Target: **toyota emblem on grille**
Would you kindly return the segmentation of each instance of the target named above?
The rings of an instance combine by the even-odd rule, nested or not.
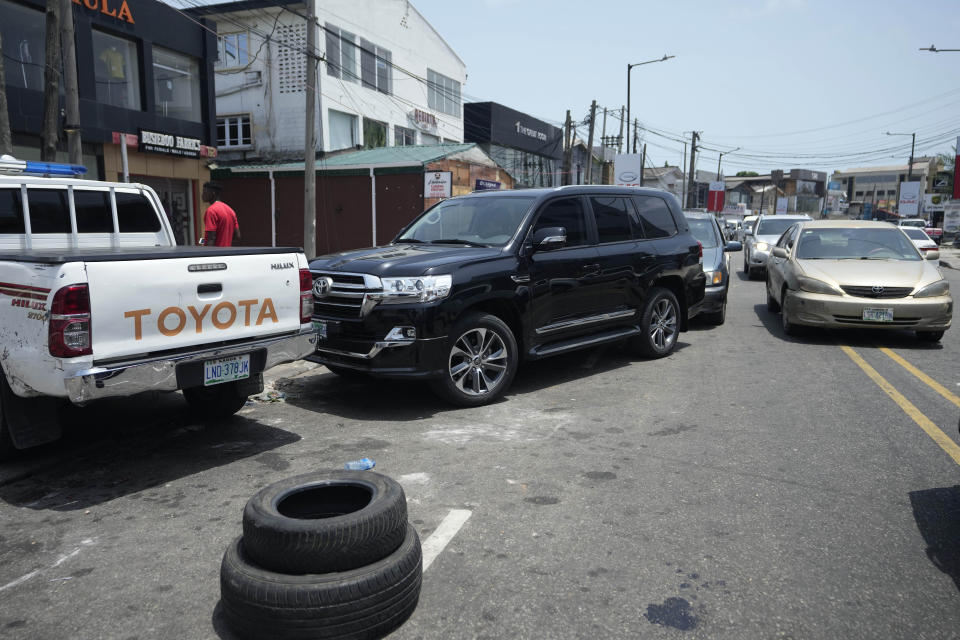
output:
[[[883,294],[884,290],[884,286],[873,286],[871,289],[873,293],[879,295]]]
[[[330,292],[334,283],[333,279],[329,277],[319,277],[314,281],[313,288],[313,292],[316,297],[321,298],[326,297]]]

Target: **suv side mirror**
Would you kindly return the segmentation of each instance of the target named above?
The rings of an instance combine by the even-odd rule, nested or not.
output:
[[[784,248],[780,247],[774,247],[772,250],[771,255],[776,258],[785,259],[788,257],[788,253]]]
[[[726,252],[736,252],[742,250],[742,243],[738,241],[730,241],[726,243],[724,250]]]
[[[566,229],[563,227],[547,227],[536,230],[533,235],[532,242],[534,252],[539,251],[547,251],[561,248],[566,245]]]

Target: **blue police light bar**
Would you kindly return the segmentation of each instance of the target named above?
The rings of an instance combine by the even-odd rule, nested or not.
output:
[[[78,176],[84,174],[87,170],[85,166],[60,163],[52,163],[33,161],[26,161],[18,160],[8,155],[0,156],[0,173],[23,174],[46,176]]]

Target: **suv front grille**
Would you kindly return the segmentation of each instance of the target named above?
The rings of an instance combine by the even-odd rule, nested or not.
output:
[[[314,315],[322,317],[348,319],[361,317],[363,304],[366,293],[380,289],[372,286],[374,278],[368,280],[363,274],[347,274],[335,272],[311,271],[314,280],[320,277],[329,277],[334,281],[329,293],[323,297],[314,296]]]
[[[876,287],[877,290],[870,286],[853,286],[841,285],[841,289],[849,295],[857,297],[870,298],[902,298],[907,296],[913,291],[913,287]]]

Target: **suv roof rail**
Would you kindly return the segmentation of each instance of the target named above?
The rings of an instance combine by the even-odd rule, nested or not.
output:
[[[0,175],[8,174],[21,175],[54,176],[78,176],[84,174],[87,170],[85,166],[63,163],[54,163],[19,160],[9,155],[1,155],[0,160]]]

